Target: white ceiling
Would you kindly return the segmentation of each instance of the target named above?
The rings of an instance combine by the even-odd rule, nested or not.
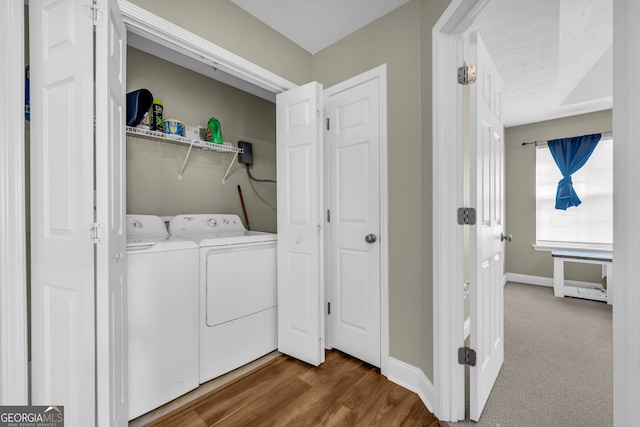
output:
[[[607,109],[612,107],[612,0],[492,0],[477,18],[471,29],[480,33],[502,77],[504,84],[504,119],[508,127]],[[230,0],[235,4],[313,54],[356,31],[407,2],[401,0]]]
[[[612,70],[613,12],[612,0],[492,0],[472,25],[471,31],[478,30],[502,77],[504,85],[504,109],[505,127],[513,126],[612,108]]]
[[[314,54],[410,1],[408,0],[230,0],[234,3],[306,50]]]

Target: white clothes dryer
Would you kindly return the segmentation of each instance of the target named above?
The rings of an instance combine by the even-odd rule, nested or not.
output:
[[[198,246],[191,240],[169,236],[165,223],[159,217],[150,215],[127,215],[127,267],[129,394],[129,420],[136,418],[198,387],[199,339],[198,316],[199,283],[198,270]]]
[[[277,234],[246,230],[238,216],[230,214],[196,214],[192,215],[176,215],[169,223],[170,235],[192,239],[200,248],[200,384],[231,371],[277,349]]]

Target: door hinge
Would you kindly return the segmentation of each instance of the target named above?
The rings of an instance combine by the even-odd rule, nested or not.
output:
[[[476,66],[470,65],[472,66],[465,66],[459,67],[457,71],[458,75],[458,83],[462,85],[466,85],[474,83],[476,80]]]
[[[328,313],[326,314],[330,315],[331,313],[330,306],[330,302],[327,303],[328,307]]]
[[[462,207],[458,208],[457,212],[458,224],[461,225],[476,225],[476,212],[475,208],[470,208]]]
[[[468,347],[465,346],[458,349],[458,363],[462,365],[476,366],[476,352]]]
[[[330,129],[330,118],[327,117],[326,120],[326,130],[329,131]]]
[[[92,20],[94,27],[96,27],[102,24],[103,17],[103,13],[101,9],[98,7],[97,2],[98,1],[94,0],[92,5],[91,8],[90,16]]]
[[[93,244],[95,244],[100,243],[103,237],[103,227],[98,223],[93,223],[90,227],[90,238]]]
[[[331,210],[327,209],[327,221],[329,224],[331,220],[330,211]]]

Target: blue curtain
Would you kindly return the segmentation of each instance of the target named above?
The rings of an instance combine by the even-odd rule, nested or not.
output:
[[[577,137],[560,139],[548,141],[548,147],[563,177],[558,183],[555,208],[561,210],[565,210],[569,207],[574,206],[576,207],[580,205],[581,201],[574,190],[571,176],[583,166],[584,166],[596,147],[601,137],[601,134],[594,134]]]

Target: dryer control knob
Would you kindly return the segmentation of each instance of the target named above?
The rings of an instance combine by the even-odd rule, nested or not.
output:
[[[142,223],[139,221],[135,221],[133,224],[133,228],[137,229],[142,228]]]
[[[227,225],[229,224],[229,220],[227,218],[223,218],[223,224]]]
[[[215,218],[211,218],[207,220],[207,225],[211,227],[215,227],[217,226],[217,222]]]

